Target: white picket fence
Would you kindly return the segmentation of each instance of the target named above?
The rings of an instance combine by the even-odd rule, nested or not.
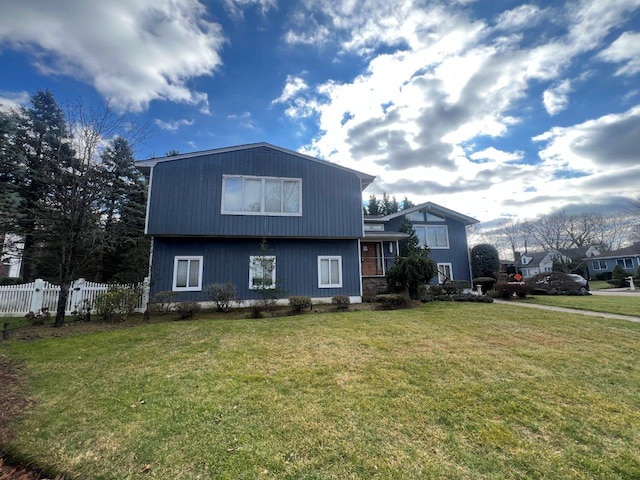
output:
[[[7,286],[0,286],[0,317],[20,316],[32,312],[37,312],[43,308],[48,308],[52,315],[55,315],[60,291],[60,286],[48,282],[37,278],[34,282],[26,284]],[[82,278],[72,282],[69,292],[66,308],[66,314],[70,315],[79,307],[86,303],[92,305],[97,296],[107,291],[114,285],[89,282]],[[138,299],[135,312],[144,312],[149,301],[149,281],[146,277],[143,283],[132,286],[137,288],[138,294]]]

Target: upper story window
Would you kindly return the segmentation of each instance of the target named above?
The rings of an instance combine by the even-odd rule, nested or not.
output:
[[[223,179],[222,200],[222,214],[254,215],[297,216],[301,215],[302,179],[270,177],[238,176],[224,175]]]
[[[407,216],[410,221],[415,222],[423,222],[424,220],[424,216],[423,211],[420,210],[409,213]]]
[[[420,245],[427,246],[432,249],[448,249],[449,247],[448,230],[446,225],[415,225],[414,228],[420,242]]]
[[[435,214],[428,212],[426,214],[426,221],[429,222],[444,222],[445,220],[445,218]]]

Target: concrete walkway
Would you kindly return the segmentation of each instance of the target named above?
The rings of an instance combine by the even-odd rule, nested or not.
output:
[[[572,314],[577,314],[595,317],[615,319],[640,323],[640,317],[601,312],[573,309],[562,307],[534,304],[522,303],[517,301],[499,300],[494,298],[494,303],[498,304],[509,305],[514,307],[533,308]]]

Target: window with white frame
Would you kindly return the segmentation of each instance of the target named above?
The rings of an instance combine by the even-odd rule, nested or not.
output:
[[[446,225],[413,225],[421,246],[427,246],[432,249],[448,249],[449,247],[448,230]]]
[[[450,281],[453,280],[452,265],[451,263],[438,263],[437,266],[438,279],[438,283],[442,284],[446,281]]]
[[[176,256],[174,259],[174,269],[172,291],[202,291],[203,256]]]
[[[633,259],[631,258],[625,258],[621,259],[616,259],[617,264],[621,266],[626,269],[630,269],[633,268]]]
[[[302,194],[302,180],[293,178],[240,176],[224,175],[223,179],[222,198],[222,214],[253,215],[296,216],[301,215]]]
[[[274,289],[276,286],[276,256],[250,256],[249,279],[249,289]]]
[[[596,261],[592,261],[592,264],[593,270],[605,270],[607,269],[607,265],[605,260],[594,260]]]
[[[342,256],[318,256],[318,288],[338,288],[342,287]]]

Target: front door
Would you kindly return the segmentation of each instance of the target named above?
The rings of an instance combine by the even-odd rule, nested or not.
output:
[[[362,273],[363,276],[377,276],[384,275],[381,244],[377,242],[361,242],[361,249]]]

